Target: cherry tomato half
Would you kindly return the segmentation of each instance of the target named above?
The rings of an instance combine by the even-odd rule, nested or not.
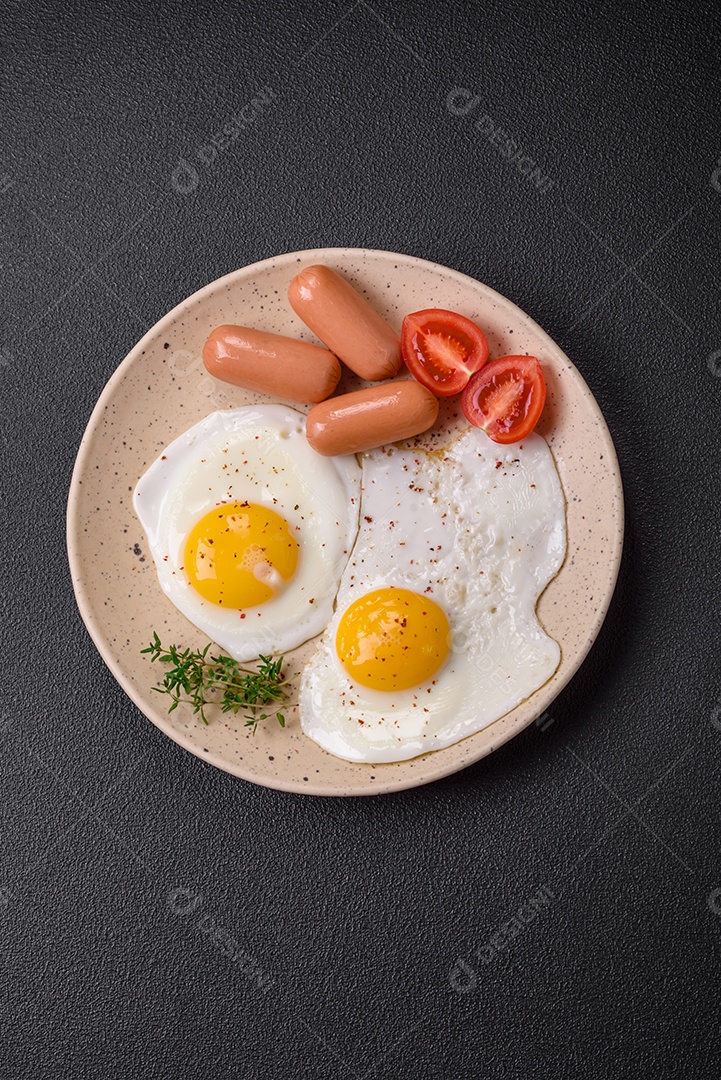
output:
[[[531,356],[507,356],[493,360],[471,378],[463,392],[462,406],[465,417],[473,425],[484,429],[489,438],[498,443],[505,444],[515,443],[528,436],[539,420],[546,398],[546,385],[541,366],[538,360]]]
[[[413,376],[437,396],[451,396],[463,390],[472,374],[482,368],[488,358],[488,344],[484,332],[470,320],[459,314],[442,309],[426,309],[406,316],[403,321],[401,335],[401,352],[406,365]]]

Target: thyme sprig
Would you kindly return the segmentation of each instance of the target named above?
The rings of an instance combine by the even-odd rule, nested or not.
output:
[[[263,707],[286,699],[292,679],[286,679],[282,672],[283,656],[276,658],[261,655],[256,669],[246,668],[230,657],[222,655],[212,655],[210,642],[203,650],[179,649],[175,644],[166,649],[162,644],[158,635],[155,631],[151,644],[140,652],[151,655],[151,661],[173,666],[165,673],[162,687],[153,687],[157,692],[168,695],[173,699],[168,711],[173,712],[182,701],[192,705],[194,714],[199,715],[204,724],[209,724],[204,708],[210,704],[219,704],[222,712],[249,710],[244,716],[245,724],[255,734],[259,723],[267,719],[270,713],[260,711]],[[279,711],[274,714],[281,727],[285,727],[285,715]]]

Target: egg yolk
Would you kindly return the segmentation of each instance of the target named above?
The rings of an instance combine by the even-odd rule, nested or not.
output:
[[[184,556],[184,568],[191,584],[203,598],[224,608],[245,609],[265,603],[281,592],[294,575],[298,560],[298,545],[287,521],[273,510],[256,504],[234,502],[217,506],[198,521],[187,537]]]
[[[402,588],[388,587],[368,593],[353,602],[344,613],[340,621],[336,637],[336,648],[340,662],[354,681],[368,688],[384,691],[393,691],[411,688],[431,678],[447,659],[450,645],[450,626],[446,615],[440,606],[426,596]]]

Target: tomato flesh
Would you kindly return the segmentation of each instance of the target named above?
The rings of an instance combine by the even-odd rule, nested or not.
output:
[[[451,396],[463,390],[472,374],[481,369],[488,359],[488,344],[484,332],[470,320],[459,314],[443,309],[426,309],[406,316],[403,321],[401,335],[401,351],[407,368],[414,377],[437,396]]]
[[[472,376],[463,392],[462,401],[463,412],[469,423],[484,430],[490,439],[500,444],[509,444],[517,442],[528,436],[540,418],[546,400],[546,385],[541,366],[537,358],[530,356],[507,356],[491,361],[481,370]]]

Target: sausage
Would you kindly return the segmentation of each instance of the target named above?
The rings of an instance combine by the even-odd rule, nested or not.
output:
[[[299,403],[316,403],[322,401],[334,392],[341,374],[340,362],[332,353],[320,346],[279,335],[240,326],[223,325],[213,330],[203,348],[203,361],[210,374],[224,381],[252,390]]]
[[[438,399],[426,388],[414,380],[401,380],[363,389],[335,397],[314,406],[306,417],[306,434],[311,447],[324,456],[328,456],[357,453],[414,436],[430,428],[436,421],[439,409]]]
[[[397,373],[401,363],[400,343],[399,336],[348,281],[327,266],[313,265],[304,269],[291,281],[288,292],[289,301],[294,311],[319,339],[353,371],[363,379],[376,381],[391,377]]]

